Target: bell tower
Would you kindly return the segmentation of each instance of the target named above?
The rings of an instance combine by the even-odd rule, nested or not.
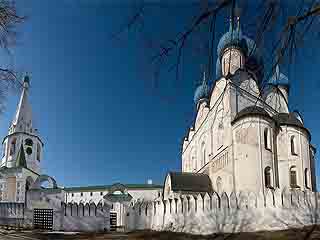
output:
[[[40,164],[42,157],[42,152],[43,144],[39,135],[37,129],[34,128],[33,123],[31,106],[28,99],[30,83],[30,79],[28,75],[25,75],[23,82],[23,88],[15,115],[10,125],[8,135],[4,139],[2,143],[2,154],[1,167],[13,168],[16,167],[22,167],[27,168],[39,174],[40,174]]]

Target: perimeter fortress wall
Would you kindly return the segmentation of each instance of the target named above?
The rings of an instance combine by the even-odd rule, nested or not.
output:
[[[209,234],[217,232],[236,232],[245,231],[276,230],[315,224],[318,222],[319,211],[318,206],[320,202],[320,194],[309,191],[304,192],[299,190],[292,191],[285,188],[283,191],[277,190],[268,190],[265,194],[261,193],[257,194],[250,192],[233,193],[228,194],[224,192],[220,194],[216,193],[209,194],[187,195],[178,195],[174,198],[162,201],[146,202],[138,202],[129,208],[127,214],[127,226],[128,230],[144,229],[163,230],[192,233],[197,234]]]

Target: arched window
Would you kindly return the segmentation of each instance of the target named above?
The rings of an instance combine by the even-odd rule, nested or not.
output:
[[[217,192],[220,193],[222,192],[222,178],[219,176],[218,175],[216,182],[217,188]]]
[[[223,145],[224,129],[223,125],[223,121],[221,120],[218,126],[217,147],[217,149],[221,148]]]
[[[33,146],[33,142],[32,139],[29,138],[25,140],[25,145],[29,146]]]
[[[264,143],[265,149],[270,150],[271,150],[271,139],[270,130],[269,128],[265,128],[264,131]]]
[[[290,140],[291,150],[291,154],[293,155],[297,155],[296,146],[296,141],[295,136],[291,136]]]
[[[298,187],[297,182],[297,176],[296,167],[294,166],[293,165],[290,169],[290,186],[294,188]]]
[[[202,159],[201,163],[201,167],[203,167],[206,163],[206,151],[205,142],[202,142],[201,147],[201,161]]]
[[[265,183],[265,187],[267,188],[271,188],[272,186],[271,170],[272,169],[268,166],[269,167],[266,167],[264,171]]]
[[[189,164],[188,170],[191,171],[195,171],[197,170],[197,166],[196,151],[194,147],[191,151],[190,163]]]
[[[37,143],[37,160],[40,161],[41,149],[41,147],[39,143]]]
[[[14,154],[15,154],[16,150],[16,138],[15,138],[11,141],[10,152],[10,156]]]
[[[7,147],[6,141],[3,145],[3,158],[6,154],[6,145]]]
[[[308,180],[309,172],[307,168],[306,168],[304,172],[305,187],[307,189],[309,189],[309,184]]]

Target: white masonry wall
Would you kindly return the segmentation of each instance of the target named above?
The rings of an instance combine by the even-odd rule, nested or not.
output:
[[[211,195],[207,194],[203,196],[181,196],[181,198],[171,199],[164,201],[146,202],[136,203],[133,208],[128,209],[127,226],[128,230],[142,229],[165,230],[198,234],[211,234],[217,232],[235,232],[246,231],[277,230],[314,224],[318,222],[318,218],[316,213],[320,212],[317,206],[320,201],[320,194],[308,191],[304,192],[300,191],[290,191],[286,189],[282,191],[278,190],[274,192],[268,190],[265,195],[264,193],[254,194],[253,192],[243,193],[220,194],[215,193]]]

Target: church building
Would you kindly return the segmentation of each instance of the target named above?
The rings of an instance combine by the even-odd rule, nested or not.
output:
[[[230,29],[220,39],[217,49],[216,76],[213,86],[209,86],[204,75],[202,84],[195,90],[194,101],[196,108],[196,118],[183,139],[182,148],[182,173],[167,173],[164,189],[164,195],[165,199],[181,193],[230,192],[250,191],[255,193],[284,188],[316,191],[315,156],[316,149],[311,143],[311,132],[305,127],[302,115],[297,111],[291,111],[289,105],[289,96],[290,86],[289,79],[280,70],[277,65],[273,75],[266,83],[262,82],[264,78],[264,68],[262,55],[254,41],[242,33],[238,19],[237,27],[230,24]]]
[[[2,142],[2,155],[0,169],[0,216],[5,217],[13,214],[12,206],[22,209],[21,216],[38,228],[77,231],[100,231],[106,228],[113,229],[126,226],[135,229],[136,219],[150,219],[149,223],[165,225],[166,217],[173,213],[173,205],[176,213],[188,205],[188,213],[193,205],[196,213],[199,202],[205,212],[205,198],[214,201],[214,196],[225,196],[230,193],[251,192],[258,196],[270,196],[269,192],[280,192],[274,190],[300,190],[306,193],[316,192],[315,155],[317,150],[311,143],[311,134],[304,123],[303,117],[297,110],[292,111],[289,106],[290,81],[277,64],[269,80],[264,83],[265,74],[262,54],[254,41],[242,33],[238,19],[237,26],[230,25],[229,31],[222,36],[217,47],[216,79],[211,86],[204,73],[202,84],[197,87],[194,96],[194,102],[196,109],[196,118],[187,130],[181,146],[181,154],[182,168],[180,172],[169,172],[165,178],[164,186],[153,184],[151,180],[144,184],[116,184],[99,186],[59,187],[53,178],[41,173],[41,165],[44,145],[40,134],[33,124],[32,111],[28,99],[30,80],[28,76],[24,76],[23,87],[16,113]],[[43,181],[50,183],[48,188],[42,186]],[[140,226],[147,227],[147,221]],[[214,204],[207,204],[211,209]],[[189,196],[200,196],[193,199]]]

